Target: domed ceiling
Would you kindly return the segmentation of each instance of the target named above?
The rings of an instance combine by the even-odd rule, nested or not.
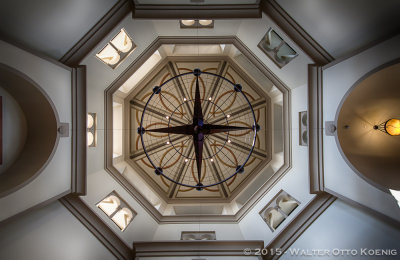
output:
[[[110,86],[112,97],[112,111],[107,112],[112,116],[112,134],[107,135],[108,140],[112,139],[112,152],[107,152],[108,156],[112,156],[112,165],[107,166],[109,172],[130,190],[135,190],[163,215],[173,216],[191,214],[234,215],[252,199],[257,200],[255,194],[266,192],[282,175],[288,167],[287,148],[287,134],[284,130],[288,103],[286,90],[278,87],[264,74],[233,44],[161,44],[157,51],[151,51],[138,67],[129,71],[122,80]],[[199,91],[205,124],[229,125],[233,127],[242,127],[242,130],[205,135],[200,175],[197,170],[195,146],[191,136],[158,132],[157,129],[165,129],[191,123],[195,100],[196,78],[192,73],[196,68],[204,72],[199,77]],[[214,79],[207,72],[224,77],[233,84],[241,85],[243,95],[223,83]],[[141,122],[144,109],[146,114],[151,114],[143,123],[142,128],[151,130],[142,134],[145,150],[142,145],[141,134]],[[166,87],[152,97],[151,103],[146,104],[156,88],[167,81]],[[153,161],[162,166],[163,174],[157,174]],[[208,203],[207,207],[199,210],[193,206],[199,203]],[[199,191],[194,187],[200,182],[206,187]],[[172,78],[183,73],[191,73],[184,77]],[[244,163],[244,171],[234,174]],[[185,187],[175,182],[185,183]],[[259,131],[253,131],[256,125]]]
[[[239,75],[243,72],[232,67],[231,63],[217,58],[205,58],[201,61],[184,61],[177,58],[161,67],[155,71],[155,76],[146,78],[143,83],[138,86],[130,98],[130,163],[140,170],[142,177],[157,187],[157,191],[169,199],[180,198],[228,198],[236,189],[240,189],[246,179],[254,177],[269,160],[269,149],[271,142],[267,135],[270,125],[266,124],[269,107],[269,98],[256,84],[247,82]],[[153,92],[153,87],[161,85],[167,80],[179,74],[193,71],[197,67],[203,72],[211,72],[225,77],[235,84],[240,83],[254,110],[257,122],[263,130],[257,134],[255,149],[244,167],[245,171],[241,174],[237,174],[224,183],[198,191],[192,187],[186,187],[178,185],[155,173],[154,168],[147,159],[137,130],[139,127],[143,109],[145,104]],[[243,130],[235,132],[206,135],[204,142],[204,151],[201,178],[200,182],[204,185],[208,185],[218,182],[231,176],[244,160],[252,149],[252,130]],[[147,144],[146,150],[153,160],[157,160],[163,167],[164,173],[168,172],[171,179],[194,186],[199,182],[192,139],[184,135],[170,135],[166,133],[146,132],[144,136]],[[252,110],[242,101],[241,95],[233,89],[229,90],[223,83],[212,81],[210,75],[199,75],[199,81],[205,124],[216,122],[224,125],[226,120],[231,125],[251,128],[248,118],[252,116]],[[194,100],[195,84],[195,77],[191,74],[180,81],[172,83],[156,97],[156,101],[149,104],[146,109],[148,113],[152,114],[151,119],[146,120],[143,125],[144,129],[168,127],[171,118],[172,123],[178,125],[185,124],[193,104],[188,100]],[[206,113],[208,103],[210,105]]]

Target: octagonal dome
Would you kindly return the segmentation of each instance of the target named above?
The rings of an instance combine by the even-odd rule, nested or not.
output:
[[[258,67],[234,44],[186,44],[160,44],[157,49],[150,50],[139,66],[128,69],[122,79],[112,85],[107,92],[112,105],[108,107],[113,129],[107,136],[110,144],[107,154],[108,160],[112,164],[107,166],[113,176],[117,178],[129,189],[139,193],[163,216],[200,215],[233,216],[245,206],[252,206],[249,202],[257,200],[256,193],[266,192],[287,169],[287,135],[284,130],[284,116],[287,111],[286,94],[285,89],[275,86],[274,82]],[[225,182],[199,191],[192,187],[181,186],[155,173],[155,169],[148,159],[137,130],[140,126],[142,113],[155,86],[159,86],[171,78],[180,74],[192,71],[197,68],[204,72],[210,72],[224,77],[236,84],[240,84],[254,111],[256,122],[261,128],[257,135],[255,145],[250,157],[244,167],[244,173],[236,175]],[[225,172],[234,172],[239,165],[239,158],[247,156],[252,148],[252,143],[247,140],[248,131],[242,131],[230,134],[226,141],[222,135],[211,136],[205,146],[205,153],[217,155],[211,160],[203,160],[202,176],[210,183],[218,182],[226,178]],[[163,162],[164,168],[171,168],[176,182],[186,179],[188,185],[197,185],[195,160],[184,159],[194,156],[193,144],[180,140],[174,140],[162,133],[150,133],[151,146],[146,148],[147,153]],[[168,126],[171,115],[178,113],[174,120],[184,120],[185,109],[173,111],[194,96],[194,80],[177,81],[157,101],[157,107],[147,107],[154,116],[150,122],[145,122],[144,128]],[[244,116],[252,111],[242,107],[233,91],[214,91],[221,86],[200,76],[199,79],[203,103],[207,103],[211,99],[216,108],[207,112],[211,118],[228,117],[231,124],[245,127]],[[197,203],[208,203],[207,207],[195,208]]]

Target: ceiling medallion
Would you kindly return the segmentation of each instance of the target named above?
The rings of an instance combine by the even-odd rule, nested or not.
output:
[[[244,167],[253,152],[256,140],[256,135],[260,128],[257,124],[253,109],[240,84],[236,84],[223,76],[198,69],[178,75],[167,80],[159,86],[154,87],[142,113],[140,125],[137,131],[141,138],[141,142],[146,156],[155,170],[155,174],[160,175],[172,182],[179,185],[195,188],[200,191],[208,187],[221,184],[232,178],[239,173],[244,173]],[[164,150],[170,148],[174,150],[169,156],[162,156],[153,150]],[[192,166],[192,173],[189,177],[181,173]],[[220,167],[217,161],[230,167]]]

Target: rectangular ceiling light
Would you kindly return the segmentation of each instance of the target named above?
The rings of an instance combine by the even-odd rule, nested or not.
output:
[[[95,56],[100,59],[100,60],[111,68],[114,69],[120,64],[122,63],[124,59],[130,55],[134,50],[137,47],[131,38],[123,28],[122,28],[118,34],[99,52]]]
[[[95,205],[104,212],[108,217],[110,219],[118,226],[121,231],[124,231],[134,218],[138,214],[123,200],[122,200],[120,196],[114,191],[107,196],[102,200]]]
[[[198,29],[205,28],[214,28],[214,20],[196,20],[192,19],[190,20],[180,20],[180,28],[183,29],[189,29],[200,28]]]
[[[87,146],[90,147],[96,147],[97,141],[97,118],[96,113],[88,113],[87,116]]]

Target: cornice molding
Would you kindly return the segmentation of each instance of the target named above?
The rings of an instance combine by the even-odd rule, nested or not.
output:
[[[86,119],[87,115],[86,100],[86,66],[79,66],[72,69],[71,79],[72,85],[72,124],[72,141],[71,164],[71,192],[80,195],[86,195],[87,160],[86,155],[87,151],[86,142]]]
[[[324,190],[324,176],[323,153],[323,138],[324,132],[323,112],[323,102],[322,71],[322,67],[320,66],[310,64],[308,67],[308,118],[309,160],[310,191],[313,194],[325,191]]]
[[[297,214],[289,224],[265,247],[268,253],[263,259],[277,259],[281,256],[277,254],[271,255],[271,252],[277,252],[277,248],[281,250],[281,252],[285,252],[303,233],[307,229],[336,199],[336,197],[327,193],[320,193],[314,197],[314,199],[309,202],[301,212]]]
[[[206,256],[246,256],[244,253],[244,249],[250,249],[263,248],[264,244],[262,240],[231,240],[227,241],[221,240],[188,241],[181,240],[177,241],[164,241],[142,242],[136,242],[132,244],[135,252],[135,256],[140,258],[143,257],[172,257],[193,256],[197,255]],[[254,256],[254,249],[251,254]]]
[[[136,19],[140,18],[143,19],[215,19],[252,18],[261,18],[261,12],[259,3],[253,4],[236,4],[214,5],[163,5],[141,4],[133,0],[134,6],[132,16]]]
[[[324,65],[334,60],[334,58],[305,31],[275,0],[263,0],[261,3],[261,10],[273,20],[301,49],[317,64]]]
[[[118,235],[114,233],[108,225],[104,223],[102,219],[95,213],[78,197],[80,196],[70,194],[60,199],[60,202],[82,223],[103,245],[118,259],[125,259],[127,260],[134,259],[134,254],[132,249],[122,241]]]
[[[131,1],[127,0],[120,0],[88,31],[70,50],[61,57],[59,61],[64,64],[71,67],[79,65],[80,61],[104,38],[107,34],[111,32],[114,28],[128,13],[132,11],[132,5]]]

